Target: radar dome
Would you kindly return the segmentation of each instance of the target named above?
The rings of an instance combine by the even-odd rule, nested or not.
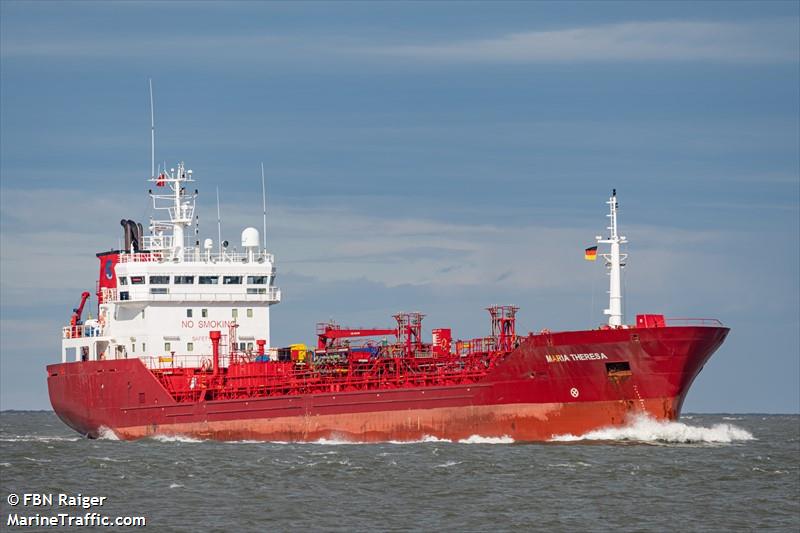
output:
[[[243,247],[248,248],[253,248],[258,247],[260,242],[259,233],[258,229],[251,227],[247,227],[242,231],[241,238],[241,242]]]

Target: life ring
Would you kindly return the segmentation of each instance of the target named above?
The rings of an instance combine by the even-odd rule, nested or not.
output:
[[[208,359],[204,359],[201,361],[201,365],[200,370],[204,372],[210,371],[211,367],[211,361]]]

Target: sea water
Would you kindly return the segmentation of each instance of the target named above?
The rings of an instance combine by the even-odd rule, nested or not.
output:
[[[98,440],[86,440],[65,427],[52,412],[0,412],[0,530],[40,530],[7,524],[11,514],[58,514],[146,517],[147,529],[159,531],[311,531],[436,530],[481,531],[596,531],[600,530],[643,531],[683,530],[698,531],[758,530],[796,531],[800,530],[800,417],[793,415],[685,415],[680,422],[663,423],[642,417],[626,427],[595,430],[584,435],[557,435],[548,443],[515,443],[511,438],[474,436],[455,442],[430,437],[411,443],[354,444],[327,439],[312,443],[214,442],[182,437],[159,437],[132,442],[114,440],[112,432]],[[78,495],[107,499],[91,510],[8,504],[10,494]]]

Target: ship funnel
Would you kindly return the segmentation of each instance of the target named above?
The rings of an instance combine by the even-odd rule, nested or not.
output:
[[[137,241],[140,249],[141,249],[144,243],[144,232],[142,224],[137,222],[136,224],[137,230]]]
[[[129,245],[125,248],[129,251],[132,246],[134,252],[138,252],[140,248],[139,243],[139,231],[137,226],[134,221],[129,219],[125,221],[128,229],[128,233],[130,236],[130,241],[125,244]]]
[[[124,234],[124,251],[130,251],[131,240],[132,236],[130,227],[125,219],[120,220],[120,224],[123,228]]]

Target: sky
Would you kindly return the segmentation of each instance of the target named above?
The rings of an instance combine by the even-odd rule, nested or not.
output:
[[[155,91],[156,158],[170,166],[183,159],[197,180],[201,235],[216,238],[215,187],[220,188],[224,238],[236,243],[242,227],[261,225],[260,162],[265,164],[268,193],[268,246],[275,255],[283,301],[272,309],[272,339],[277,345],[313,341],[315,323],[332,317],[346,326],[387,326],[396,311],[424,311],[426,328],[452,327],[457,338],[485,335],[489,329],[488,304],[519,305],[518,331],[587,329],[603,324],[608,280],[601,263],[585,263],[582,251],[606,230],[606,201],[613,187],[619,192],[620,228],[630,241],[624,279],[626,320],[639,313],[718,318],[732,329],[728,339],[697,377],[684,406],[686,412],[800,412],[800,5],[796,2],[197,2],[25,2],[0,0],[0,409],[49,409],[44,366],[60,360],[60,332],[83,290],[94,291],[98,268],[95,253],[117,247],[121,217],[147,221],[150,159],[148,78]]]

